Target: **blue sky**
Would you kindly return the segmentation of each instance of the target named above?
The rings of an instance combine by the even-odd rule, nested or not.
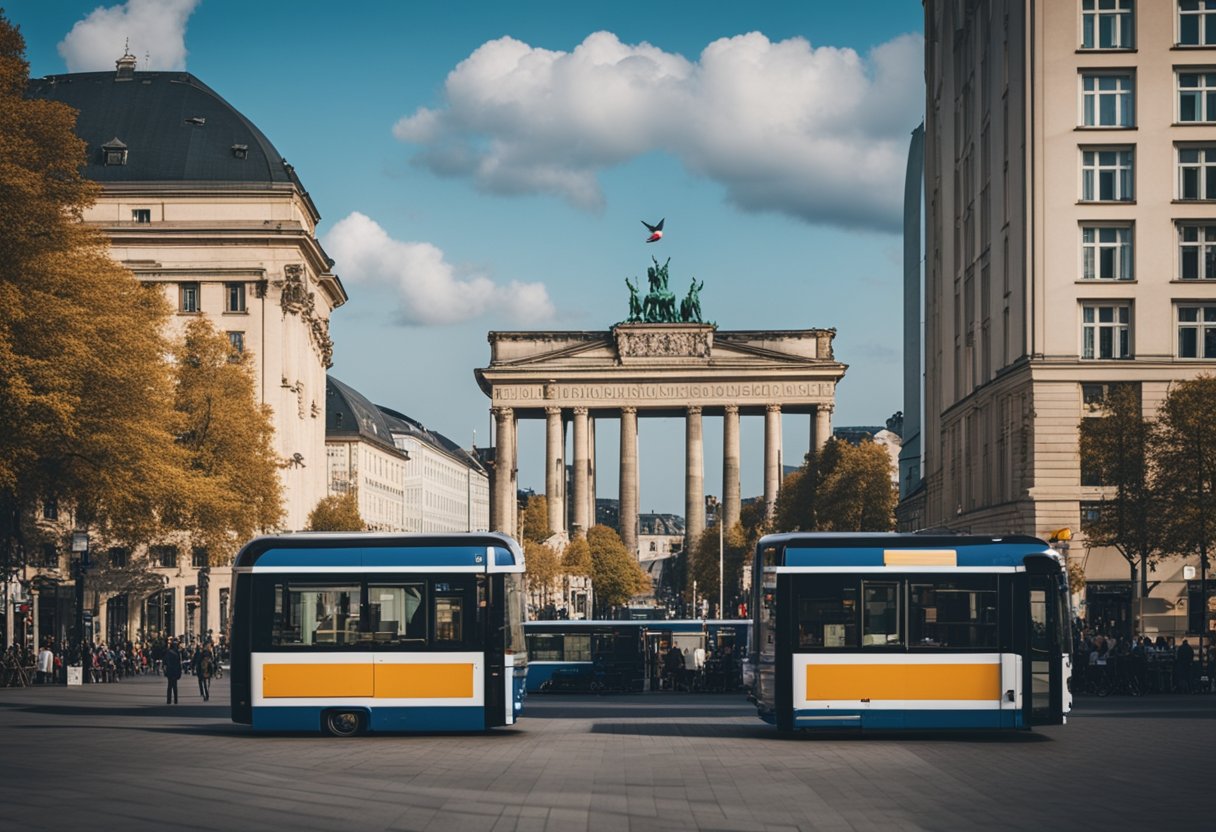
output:
[[[334,375],[386,406],[405,412],[465,445],[488,436],[488,402],[475,384],[472,368],[488,363],[487,331],[494,329],[604,329],[628,314],[623,277],[643,275],[651,254],[671,258],[672,280],[703,279],[702,311],[724,329],[836,327],[836,356],[850,367],[838,390],[835,424],[879,424],[900,408],[900,237],[897,227],[908,135],[922,117],[921,5],[918,1],[575,3],[536,2],[234,2],[230,0],[139,0],[109,4],[9,0],[5,13],[23,29],[33,76],[112,67],[128,36],[143,69],[184,68],[199,77],[259,126],[298,172],[324,218],[319,232],[352,299],[333,315]],[[642,509],[683,511],[683,429],[676,420],[645,420],[641,427]],[[543,490],[543,422],[521,424],[520,485]],[[761,418],[743,420],[743,493],[761,492]],[[599,423],[599,497],[616,496],[616,424]],[[720,421],[706,419],[706,492],[720,494]],[[800,462],[809,439],[808,417],[788,416],[784,425],[786,463]],[[646,247],[640,219],[668,218],[663,242]]]

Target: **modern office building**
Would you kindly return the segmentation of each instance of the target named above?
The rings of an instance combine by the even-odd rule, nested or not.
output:
[[[1085,523],[1113,493],[1082,472],[1079,441],[1082,420],[1102,415],[1104,394],[1116,383],[1137,385],[1146,414],[1153,414],[1173,382],[1216,370],[1216,3],[1201,0],[926,0],[924,176],[925,213],[923,450],[921,490],[904,487],[899,516],[903,528],[948,527],[982,533],[1072,533],[1068,557],[1083,568],[1087,581],[1081,613],[1113,629],[1131,629],[1133,592],[1130,566],[1116,551],[1087,545]],[[1193,633],[1198,626],[1198,581],[1186,581],[1196,560],[1158,564],[1143,620],[1148,633]],[[916,467],[905,456],[904,475]]]

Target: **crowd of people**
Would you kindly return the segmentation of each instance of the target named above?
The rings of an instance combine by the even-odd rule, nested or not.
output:
[[[126,642],[115,644],[99,642],[85,648],[83,661],[77,648],[60,646],[54,639],[45,639],[36,651],[28,645],[11,644],[0,657],[0,686],[15,686],[66,683],[68,667],[79,666],[89,683],[111,683],[134,676],[176,674],[179,679],[183,672],[199,676],[201,693],[211,678],[222,673],[222,665],[228,661],[228,649],[225,638],[221,635],[218,642],[188,637]]]
[[[1132,695],[1174,693],[1216,693],[1216,651],[1209,642],[1205,647],[1203,655],[1184,637],[1179,644],[1173,636],[1159,636],[1155,639],[1145,636],[1127,637],[1099,632],[1078,621],[1074,631],[1073,667],[1074,691],[1102,696],[1113,694]]]

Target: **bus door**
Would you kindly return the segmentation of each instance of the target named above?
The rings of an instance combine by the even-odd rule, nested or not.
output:
[[[501,622],[505,621],[506,598],[501,575],[490,576],[479,573],[476,588],[477,630],[482,636],[484,655],[484,699],[487,728],[505,724],[513,713],[509,714],[505,711],[503,703],[507,702],[507,690],[508,678],[505,665],[504,645],[506,636]]]
[[[1024,672],[1024,705],[1027,725],[1061,724],[1063,720],[1064,686],[1064,667],[1061,656],[1066,654],[1069,645],[1061,643],[1061,633],[1065,631],[1067,622],[1061,621],[1062,610],[1058,602],[1060,595],[1059,574],[1032,572],[1028,564],[1027,584],[1028,624]]]

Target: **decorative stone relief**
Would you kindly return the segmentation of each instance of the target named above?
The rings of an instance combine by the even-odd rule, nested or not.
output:
[[[333,343],[328,333],[329,321],[316,313],[315,294],[308,290],[303,266],[296,264],[284,266],[284,278],[279,303],[286,314],[299,314],[308,327],[311,338],[317,348],[326,369],[332,367]]]
[[[712,346],[712,330],[708,328],[696,330],[678,329],[667,331],[657,328],[634,330],[618,327],[615,331],[618,353],[622,358],[645,357],[681,357],[710,358]]]

